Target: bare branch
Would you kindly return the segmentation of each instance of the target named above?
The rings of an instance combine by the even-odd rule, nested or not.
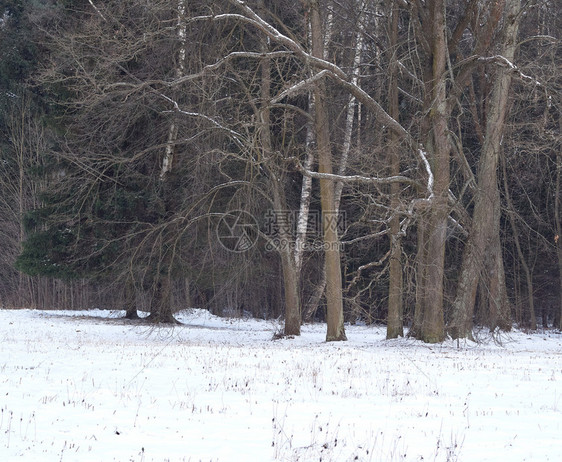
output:
[[[544,88],[543,84],[534,78],[525,74],[514,64],[508,59],[501,55],[497,55],[489,57],[482,57],[478,58],[479,63],[480,62],[490,63],[491,62],[496,64],[501,67],[507,68],[508,71],[513,73],[517,75],[521,80],[528,82],[539,87]]]
[[[151,83],[162,83],[171,87],[179,85],[183,83],[204,77],[210,72],[221,67],[230,61],[243,58],[262,59],[266,57],[269,58],[279,58],[293,55],[293,53],[289,51],[278,51],[276,52],[270,52],[266,53],[256,52],[232,52],[215,63],[203,67],[201,71],[196,73],[183,76],[170,82],[154,81]]]
[[[287,97],[293,96],[302,92],[309,89],[315,82],[323,78],[328,75],[328,71],[323,70],[309,78],[302,81],[296,84],[285,90],[270,101],[275,104]]]
[[[96,12],[103,20],[107,22],[107,20],[98,8],[93,2],[93,0],[89,0],[90,5],[93,7]]]
[[[417,145],[407,130],[397,121],[386,112],[379,103],[357,85],[355,85],[349,80],[349,76],[338,66],[324,59],[313,56],[309,53],[299,44],[290,38],[281,33],[255,13],[246,3],[241,0],[229,0],[234,4],[243,9],[247,16],[235,14],[226,14],[206,17],[212,19],[233,18],[242,20],[251,23],[264,33],[271,39],[283,45],[300,57],[309,65],[318,69],[329,71],[329,75],[338,83],[351,93],[360,102],[375,114],[379,121],[398,134],[401,139],[406,139],[411,146]]]
[[[371,262],[367,264],[361,266],[357,269],[356,274],[352,280],[346,288],[347,292],[351,287],[355,285],[361,277],[362,272],[371,268],[380,266],[390,257],[391,251],[389,250],[381,259],[375,262]]]
[[[297,170],[306,176],[317,179],[324,179],[332,181],[339,181],[345,183],[383,184],[389,184],[396,183],[407,184],[419,188],[424,188],[420,183],[413,179],[400,175],[388,177],[368,177],[360,175],[344,175],[325,173],[314,172],[306,169],[302,166],[298,160],[293,158],[295,162]]]
[[[350,245],[359,242],[370,239],[376,239],[385,235],[389,234],[390,230],[387,228],[379,232],[371,234],[358,237],[350,240],[344,241],[342,239],[342,244],[346,245]]]

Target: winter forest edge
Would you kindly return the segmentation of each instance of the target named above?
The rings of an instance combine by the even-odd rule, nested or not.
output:
[[[156,323],[176,323],[174,313],[187,307],[202,307],[217,315],[284,319],[283,336],[299,336],[303,322],[326,321],[328,341],[346,340],[345,323],[385,323],[387,339],[407,335],[432,344],[449,337],[472,339],[475,326],[495,332],[513,328],[562,327],[562,171],[561,126],[562,88],[559,2],[544,0],[449,1],[441,0],[248,1],[48,0],[37,2],[7,0],[0,2],[0,245],[0,306],[6,308],[77,309],[97,308],[123,310],[132,319],[142,310]]]

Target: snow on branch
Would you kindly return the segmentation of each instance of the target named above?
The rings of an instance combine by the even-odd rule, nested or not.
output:
[[[422,187],[418,181],[401,175],[386,177],[370,177],[359,175],[344,175],[325,173],[314,172],[304,168],[297,159],[293,158],[292,160],[295,162],[297,170],[306,176],[317,179],[322,179],[347,183],[381,184],[386,184],[399,183],[411,185],[417,188]]]
[[[261,52],[232,52],[216,62],[203,67],[200,72],[183,76],[184,77],[179,78],[167,83],[168,86],[174,86],[206,76],[210,72],[226,64],[226,63],[235,59],[248,58],[254,59],[273,58],[278,58],[293,55],[293,52],[287,51],[278,51],[274,52],[265,53]]]
[[[429,195],[428,199],[431,200],[434,195],[433,188],[434,182],[434,178],[429,161],[428,163],[426,152],[420,147],[418,149],[418,153],[421,158],[426,170],[428,177],[427,188]]]
[[[243,148],[247,145],[242,141],[243,135],[223,125],[219,122],[213,118],[207,115],[197,112],[192,112],[186,111],[181,109],[176,101],[163,94],[160,94],[163,98],[170,102],[174,107],[174,111],[163,111],[164,113],[169,112],[174,112],[192,117],[201,118],[209,122],[216,127],[225,132],[231,135],[236,144],[240,147]]]
[[[479,63],[480,62],[490,63],[491,62],[505,68],[509,71],[515,74],[522,80],[543,88],[545,88],[543,84],[534,78],[525,74],[514,64],[510,60],[505,57],[501,55],[497,55],[489,57],[482,57],[478,58]]]
[[[292,96],[306,90],[313,84],[317,81],[323,78],[328,74],[328,70],[323,70],[309,78],[308,78],[297,83],[284,91],[271,100],[272,103],[275,104],[279,102],[283,99],[287,97]]]

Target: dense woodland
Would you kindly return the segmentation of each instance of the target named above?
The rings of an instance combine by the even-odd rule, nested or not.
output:
[[[126,309],[128,318],[147,310],[154,322],[174,322],[175,310],[198,306],[219,314],[285,319],[285,335],[299,335],[302,321],[327,321],[327,340],[345,340],[344,322],[386,323],[389,339],[406,334],[430,342],[473,336],[474,329],[562,327],[562,155],[560,130],[562,101],[561,6],[557,0],[276,0],[0,0],[0,306],[9,307]]]

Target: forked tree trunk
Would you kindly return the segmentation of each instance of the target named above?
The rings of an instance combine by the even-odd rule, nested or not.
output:
[[[337,227],[337,213],[335,207],[335,198],[334,183],[326,179],[320,179],[320,190],[326,275],[327,329],[326,341],[338,341],[347,339],[345,334],[343,312],[342,284],[339,242]],[[315,104],[315,128],[317,142],[319,173],[332,173],[332,155],[330,141],[330,133],[328,112],[326,104],[326,89],[324,81],[317,81],[314,92]],[[322,28],[318,0],[311,0],[310,9],[312,44],[312,55],[318,57],[323,58],[324,44],[322,34]]]
[[[475,195],[475,204],[471,230],[464,252],[455,301],[453,307],[453,317],[449,331],[453,338],[472,338],[473,318],[477,290],[486,258],[493,250],[494,262],[489,267],[490,294],[489,301],[495,314],[490,313],[497,321],[504,316],[507,301],[504,297],[504,290],[498,285],[505,280],[505,276],[498,273],[503,270],[503,260],[501,256],[501,247],[490,245],[498,242],[500,211],[497,171],[505,122],[511,78],[509,73],[499,69],[493,85],[486,121],[485,136],[478,168],[478,183]],[[512,63],[515,54],[518,29],[520,4],[519,0],[509,0],[507,4],[502,54]]]

